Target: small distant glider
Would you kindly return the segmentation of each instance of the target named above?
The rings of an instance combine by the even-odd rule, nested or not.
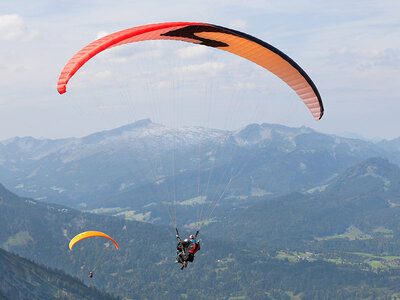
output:
[[[83,232],[77,235],[70,241],[69,245],[69,249],[72,250],[72,247],[78,242],[84,239],[91,237],[104,237],[110,240],[115,244],[117,250],[119,247],[117,243],[113,238],[106,234],[98,231],[85,231],[87,232]]]

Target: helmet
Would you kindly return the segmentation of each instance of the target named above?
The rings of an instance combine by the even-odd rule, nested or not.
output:
[[[190,239],[194,239],[195,238],[193,234],[192,233],[189,237]]]

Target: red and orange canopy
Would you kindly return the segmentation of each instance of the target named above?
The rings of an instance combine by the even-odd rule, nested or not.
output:
[[[315,85],[311,79],[300,66],[285,54],[276,48],[265,42],[247,34],[234,30],[215,25],[203,23],[181,22],[166,23],[154,24],[135,27],[117,32],[106,36],[91,43],[75,54],[65,66],[61,73],[58,83],[58,90],[60,94],[66,93],[66,86],[71,77],[90,59],[99,53],[107,49],[129,43],[150,40],[175,40],[193,43],[216,48],[230,52],[249,60],[259,65],[273,73],[280,78],[297,93],[311,112],[314,118],[318,121],[323,116],[324,110],[322,101],[319,93]]]

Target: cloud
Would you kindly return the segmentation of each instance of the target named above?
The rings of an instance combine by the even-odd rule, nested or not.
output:
[[[105,51],[101,52],[101,57],[105,60],[114,63],[125,63],[130,61],[153,60],[162,58],[164,56],[164,52],[162,44],[156,43],[159,41],[149,41],[151,42],[140,43],[142,42],[128,44],[112,48]]]
[[[237,82],[236,87],[239,89],[249,90],[253,90],[256,89],[256,85],[254,83],[246,82]]]
[[[110,62],[117,63],[125,63],[130,61],[149,60],[160,59],[163,55],[163,51],[160,49],[151,49],[144,51],[135,51],[134,49],[130,48],[128,49],[130,53],[121,48],[119,48],[123,50],[119,51],[116,51],[117,48],[113,49],[109,52],[110,54],[108,59]]]
[[[108,71],[107,69],[106,71],[102,71],[97,73],[96,74],[95,76],[99,79],[105,79],[109,78],[112,74],[112,72]]]
[[[172,88],[174,85],[172,81],[162,80],[164,81],[160,81],[152,83],[152,87],[159,89]]]
[[[365,71],[378,68],[384,68],[388,71],[389,70],[393,70],[397,71],[400,66],[400,49],[395,49],[391,48],[380,50],[382,49],[358,49],[343,47],[334,52],[331,52],[331,56],[335,58],[338,65],[340,64],[344,68],[346,67],[350,70],[357,72],[361,71]]]
[[[194,74],[205,73],[210,75],[214,75],[218,73],[220,71],[225,68],[225,64],[220,62],[204,62],[206,63],[196,64],[192,64],[185,66],[177,68],[174,70],[177,72],[185,74]]]
[[[202,57],[208,54],[209,53],[209,49],[207,47],[200,45],[194,45],[192,46],[191,46],[183,48],[177,50],[177,55],[182,59],[190,59]]]
[[[101,31],[97,33],[96,38],[97,39],[99,39],[103,37],[108,35],[109,33],[106,31]]]
[[[36,32],[32,30],[28,29],[20,15],[14,14],[9,14],[7,15],[0,15],[0,40],[18,40],[27,41],[32,39],[36,36]]]
[[[229,27],[232,27],[230,28],[238,30],[242,30],[246,29],[247,25],[247,24],[244,20],[240,19],[236,19],[229,23]]]

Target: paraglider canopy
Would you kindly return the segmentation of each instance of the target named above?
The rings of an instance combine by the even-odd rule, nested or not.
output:
[[[112,241],[115,245],[116,249],[119,249],[119,247],[117,243],[113,238],[106,234],[98,231],[85,231],[87,232],[83,232],[77,235],[72,239],[71,240],[69,244],[69,249],[72,250],[72,247],[78,242],[84,239],[91,237],[104,237]]]
[[[124,30],[108,35],[97,40],[88,45],[75,54],[65,66],[61,73],[58,83],[58,91],[61,95],[66,92],[66,85],[71,78],[86,62],[99,53],[107,49],[124,44],[149,40],[174,40],[188,42],[220,49],[238,55],[255,63],[275,74],[297,93],[311,112],[314,118],[318,121],[323,116],[324,110],[322,101],[319,93],[315,85],[311,79],[300,66],[285,54],[276,48],[269,44],[245,33],[212,24],[187,22],[173,22],[169,23],[165,23],[145,25]]]

